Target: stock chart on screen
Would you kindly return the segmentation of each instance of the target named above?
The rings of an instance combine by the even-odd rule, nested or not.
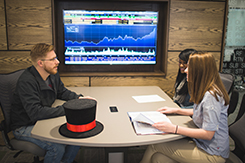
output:
[[[150,11],[99,11],[77,10],[63,10],[64,35],[65,55],[65,64],[156,64],[157,36],[158,12]]]

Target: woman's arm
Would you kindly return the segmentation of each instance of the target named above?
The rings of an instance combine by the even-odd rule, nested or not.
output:
[[[175,108],[165,107],[161,107],[163,108],[158,108],[160,109],[156,110],[164,114],[177,114],[191,116],[193,115],[193,109],[187,109]]]
[[[189,128],[178,126],[177,133],[175,134],[178,134],[194,138],[198,139],[211,140],[213,138],[215,131],[209,131],[202,129],[198,128],[194,129],[196,128]]]
[[[159,122],[152,125],[152,126],[162,131],[169,133],[173,133],[182,135],[198,139],[211,140],[213,138],[215,131],[208,131],[203,129],[197,128],[188,128],[175,125],[168,122]]]

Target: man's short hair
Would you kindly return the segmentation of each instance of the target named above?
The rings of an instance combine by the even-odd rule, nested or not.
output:
[[[52,45],[47,44],[43,43],[39,43],[35,45],[34,45],[31,50],[30,55],[31,59],[33,63],[36,63],[39,59],[44,58],[46,57],[47,53],[54,50],[54,46]]]

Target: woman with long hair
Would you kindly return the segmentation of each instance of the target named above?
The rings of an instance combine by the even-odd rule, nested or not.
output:
[[[208,163],[206,162],[215,163],[224,163],[229,156],[229,139],[227,117],[227,111],[229,104],[229,97],[221,80],[217,69],[214,57],[209,53],[198,52],[190,55],[187,68],[185,71],[187,74],[188,87],[190,95],[190,99],[194,104],[193,109],[170,108],[164,107],[157,110],[165,114],[178,114],[192,116],[193,121],[198,128],[188,128],[165,122],[159,122],[152,125],[154,127],[167,133],[179,134],[186,136],[186,138],[159,144],[150,145],[146,150],[141,163],[175,163],[179,162],[184,163]]]
[[[187,63],[189,59],[189,55],[193,53],[198,52],[194,49],[186,49],[182,51],[181,52],[179,55],[179,68],[175,83],[174,87],[175,89],[175,93],[173,99],[174,102],[178,104],[181,108],[192,108],[193,106],[193,102],[190,102],[190,96],[188,92],[188,84],[186,78],[186,73],[184,72],[187,67]]]

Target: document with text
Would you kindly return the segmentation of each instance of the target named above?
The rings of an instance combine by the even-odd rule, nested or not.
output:
[[[161,113],[157,111],[144,111],[142,112],[128,112],[128,115],[131,121],[137,135],[142,135],[159,134],[164,134],[165,132],[159,130],[154,127],[152,127],[152,123],[153,124],[157,122],[166,121],[170,123],[172,123],[171,122],[168,117],[164,114]]]

